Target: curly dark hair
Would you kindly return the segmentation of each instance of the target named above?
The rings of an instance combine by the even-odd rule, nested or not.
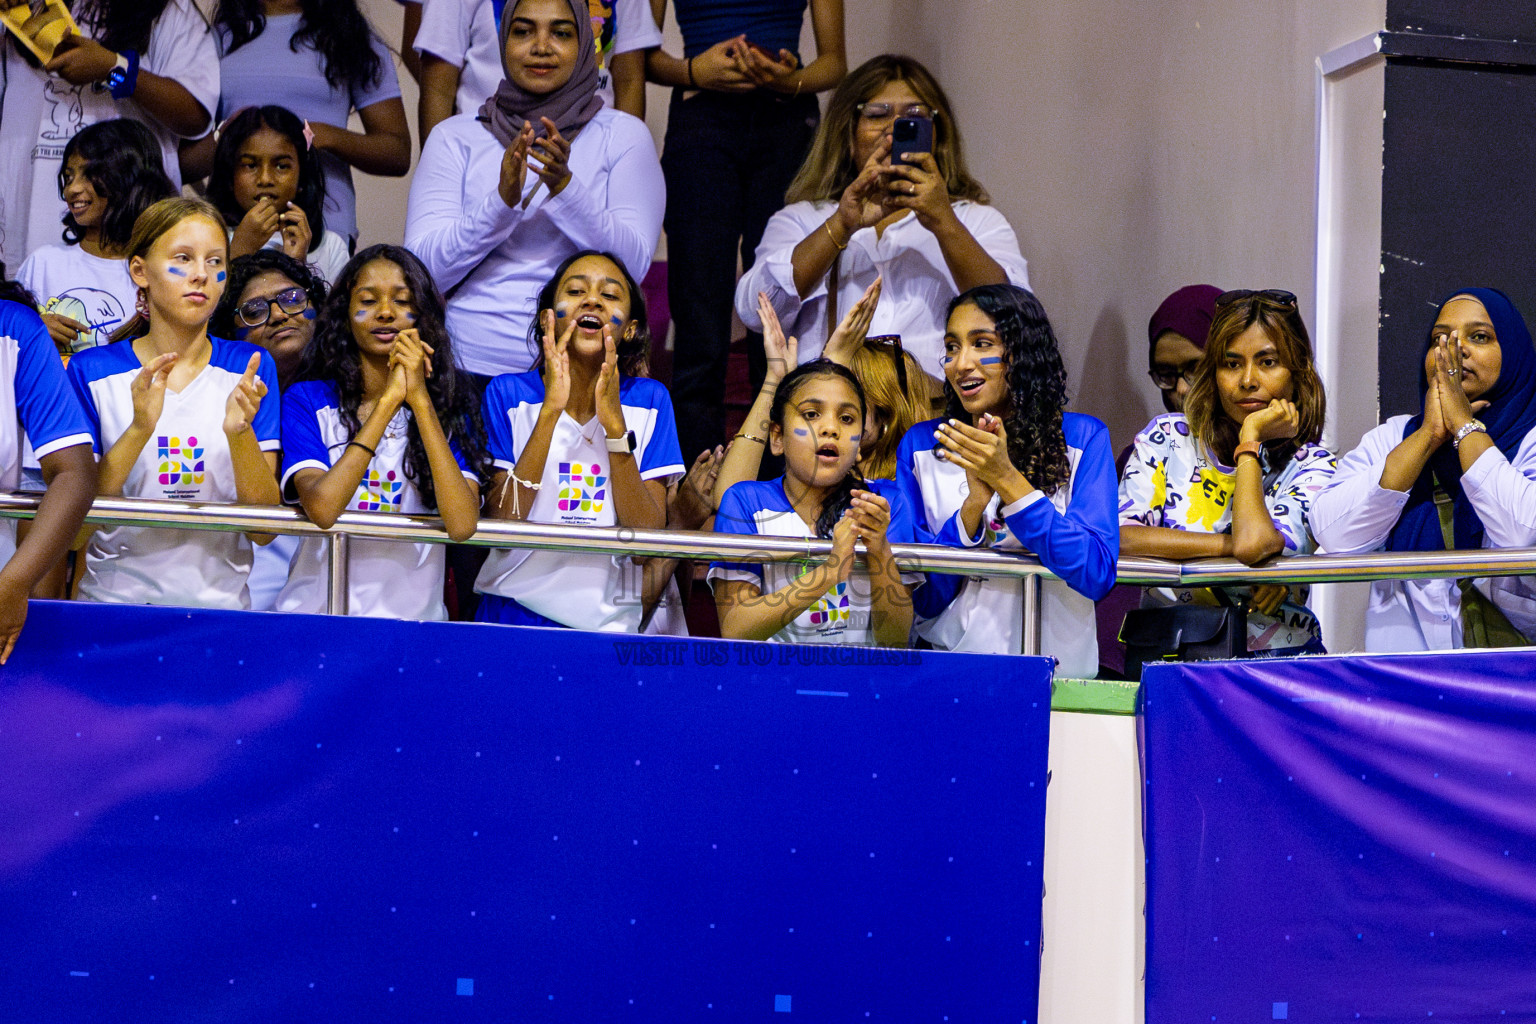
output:
[[[305,138],[303,120],[286,108],[274,104],[257,107],[248,107],[231,117],[221,130],[207,187],[207,197],[232,225],[238,225],[247,212],[237,201],[233,192],[233,181],[242,145],[251,135],[264,128],[272,130],[287,139],[295,150],[299,176],[294,202],[305,214],[312,234],[309,252],[319,248],[325,230],[323,215],[325,192],[324,170],[318,155],[309,148]]]
[[[1071,478],[1063,427],[1063,413],[1068,400],[1066,388],[1067,377],[1054,334],[1043,307],[1033,293],[1012,284],[978,286],[959,295],[949,305],[946,317],[965,304],[972,304],[992,319],[1005,355],[1008,410],[1001,416],[1007,436],[1010,461],[1037,489],[1051,495]],[[951,384],[945,380],[946,417],[971,422]]]
[[[332,88],[340,90],[363,89],[378,84],[386,70],[370,44],[375,34],[355,0],[301,0],[299,29],[290,40],[289,47],[296,54],[305,44],[322,55],[326,79]],[[225,33],[223,53],[232,53],[261,34],[267,25],[262,0],[220,0],[213,19],[214,27]]]
[[[264,272],[274,271],[282,274],[306,291],[311,307],[318,313],[324,306],[327,295],[327,287],[322,277],[310,266],[295,259],[278,249],[264,248],[231,261],[224,291],[215,309],[209,324],[209,334],[223,338],[234,338],[243,326],[236,319],[236,310],[245,287],[255,277]]]
[[[153,203],[177,193],[164,168],[160,144],[148,127],[135,119],[117,118],[91,124],[81,130],[66,143],[58,176],[58,185],[61,198],[66,184],[65,175],[70,159],[76,155],[84,161],[83,173],[97,194],[105,200],[107,208],[99,229],[100,242],[109,250],[120,251],[128,245],[137,217]],[[62,237],[68,245],[79,244],[87,233],[66,208]]]
[[[18,282],[6,278],[4,264],[0,262],[0,301],[10,301],[24,305],[33,310],[37,308],[36,300],[26,288]]]
[[[560,283],[571,266],[580,259],[595,256],[605,259],[618,268],[625,282],[630,298],[630,320],[636,326],[633,335],[627,339],[617,339],[616,352],[621,376],[648,377],[650,351],[652,342],[644,298],[639,285],[619,258],[609,252],[593,249],[583,249],[564,260],[538,294],[535,314],[530,324],[528,340],[534,357],[533,368],[541,366],[543,361],[542,312],[555,308],[556,294]]]
[[[119,52],[131,49],[141,53],[147,50],[152,29],[168,5],[169,0],[74,0],[68,5],[83,31],[108,49]]]
[[[776,388],[770,413],[770,422],[783,429],[785,408],[794,404],[803,385],[815,379],[836,378],[847,382],[858,399],[861,426],[865,417],[866,401],[863,388],[853,370],[824,358],[820,358],[800,365],[783,377]],[[818,537],[830,539],[837,524],[852,503],[852,491],[867,486],[856,463],[850,470],[825,496],[815,526]]]
[[[325,302],[296,379],[328,381],[337,387],[342,423],[354,436],[361,426],[357,410],[364,398],[361,364],[349,314],[350,299],[362,268],[376,260],[384,259],[398,266],[412,295],[417,318],[414,325],[424,342],[433,349],[433,371],[426,386],[445,433],[453,440],[484,488],[490,476],[491,464],[481,412],[480,397],[467,374],[457,367],[450,337],[444,325],[445,301],[424,265],[411,251],[395,245],[377,244],[358,252],[342,269]],[[431,508],[437,504],[428,458],[415,419],[410,417],[404,471]]]

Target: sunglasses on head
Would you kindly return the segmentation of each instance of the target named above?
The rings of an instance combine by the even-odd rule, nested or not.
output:
[[[1255,298],[1269,301],[1282,306],[1293,308],[1297,306],[1297,298],[1295,294],[1285,290],[1277,289],[1255,290],[1243,289],[1224,292],[1215,299],[1215,306],[1219,308],[1233,303]]]
[[[866,345],[886,349],[890,351],[894,359],[899,387],[904,396],[907,392],[908,386],[908,380],[903,347],[900,335],[892,334],[891,335],[869,336],[864,340]]]
[[[309,304],[309,296],[303,287],[295,286],[282,290],[270,298],[252,298],[239,305],[236,310],[236,317],[245,327],[254,328],[265,324],[270,316],[270,307],[274,302],[285,314],[293,315],[303,311]]]

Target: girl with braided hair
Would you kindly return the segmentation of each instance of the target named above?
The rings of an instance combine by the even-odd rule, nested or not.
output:
[[[1059,578],[1043,583],[1042,652],[1057,658],[1059,675],[1094,676],[1098,666],[1093,603],[1113,585],[1118,548],[1113,457],[1107,428],[1095,418],[1067,411],[1066,376],[1049,320],[1035,295],[1014,285],[984,285],[965,292],[950,303],[941,361],[945,376],[946,417],[915,425],[903,441],[898,457],[897,484],[920,515],[919,522],[939,544],[1032,553]],[[1022,581],[934,576],[919,593],[917,634],[938,649],[1017,654],[1023,647]]]

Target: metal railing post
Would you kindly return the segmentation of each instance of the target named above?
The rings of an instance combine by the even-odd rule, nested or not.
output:
[[[348,602],[347,557],[350,539],[347,534],[338,532],[329,535],[327,550],[327,614],[344,616],[348,614]]]
[[[1037,656],[1041,654],[1042,623],[1041,610],[1042,578],[1038,575],[1031,575],[1023,578],[1023,628],[1021,653],[1026,656]]]

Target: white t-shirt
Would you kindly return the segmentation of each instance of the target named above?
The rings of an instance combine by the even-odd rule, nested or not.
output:
[[[509,598],[541,615],[574,628],[638,633],[642,615],[642,568],[627,557],[508,549],[492,551],[477,579],[475,590]],[[618,523],[609,480],[613,457],[597,417],[582,425],[563,413],[551,440],[539,491],[525,521],[611,528]],[[636,459],[641,479],[668,481],[684,472],[670,397],[664,386],[648,378],[622,377],[620,383],[620,401],[626,425],[637,437]],[[488,445],[496,467],[511,474],[538,420],[545,389],[538,371],[496,377],[487,388],[484,401]]]
[[[14,492],[21,478],[21,436],[23,428],[36,442],[39,457],[71,446],[92,443],[91,430],[77,397],[70,388],[56,350],[37,313],[21,304],[0,300],[0,411],[0,488]],[[15,550],[15,520],[0,525],[0,565],[8,561]]]
[[[456,113],[475,113],[504,79],[494,0],[423,0],[420,27],[413,46],[418,53],[433,56],[461,68],[455,101]],[[598,92],[610,108],[615,102],[609,61],[617,54],[660,46],[663,38],[653,18],[647,0],[612,0],[593,8],[594,45],[597,52],[599,71]]]
[[[442,544],[395,542],[354,538],[349,541],[347,563],[348,615],[417,620],[447,620],[444,603],[445,551]],[[284,395],[283,414],[284,462],[282,481],[286,501],[298,502],[292,479],[299,470],[311,468],[327,472],[345,451],[353,435],[343,424],[335,384],[323,381],[296,382]],[[410,410],[403,405],[391,420],[347,509],[400,514],[431,513],[405,469]],[[290,576],[275,605],[277,611],[319,614],[326,610],[328,541],[306,536],[292,565]],[[479,486],[452,436],[448,441],[465,477]]]
[[[876,646],[872,617],[871,584],[867,571],[860,570],[834,586],[814,604],[769,639],[776,642]],[[722,498],[715,519],[716,532],[813,540],[817,539],[816,530],[796,513],[784,490],[784,478],[770,481],[742,481],[730,487]],[[758,588],[761,594],[774,594],[822,563],[820,559],[810,562],[712,563],[708,573],[708,581],[725,580],[746,582]],[[888,500],[891,514],[886,536],[892,545],[915,542],[913,515],[905,499],[889,481],[868,481],[869,487]],[[902,573],[901,578],[910,587],[923,582],[922,573]]]
[[[69,317],[91,328],[90,332],[77,339],[73,346],[75,351],[107,344],[109,336],[134,315],[137,287],[130,277],[125,259],[108,259],[92,255],[79,246],[59,243],[38,248],[21,264],[15,278],[37,298],[40,311]]]
[[[180,186],[177,152],[180,139],[131,98],[120,101],[90,85],[74,86],[29,64],[7,32],[0,48],[3,52],[5,85],[0,115],[0,260],[13,269],[40,246],[61,241],[65,206],[59,195],[58,178],[66,143],[86,125],[119,117],[130,117],[145,123],[160,141],[164,169],[174,185]],[[208,25],[191,0],[170,0],[151,31],[147,49],[141,56],[140,68],[180,83],[210,114],[210,122],[191,137],[199,137],[212,127],[211,114],[219,103],[220,81],[216,50]]]
[[[321,237],[320,244],[305,254],[303,262],[315,268],[328,286],[336,281],[351,256],[347,240],[341,235],[327,228]],[[282,233],[278,230],[262,248],[281,251],[283,247]]]
[[[392,54],[376,34],[370,33],[369,44],[380,59],[381,77],[374,83],[355,89],[333,88],[325,77],[323,54],[307,45],[294,52],[289,43],[301,24],[302,14],[267,16],[263,32],[231,53],[224,52],[228,38],[221,35],[217,68],[222,79],[221,119],[248,106],[275,104],[285,107],[304,120],[345,128],[352,111],[401,96]],[[338,157],[322,152],[321,158],[326,180],[325,227],[349,239],[357,234],[354,192],[350,167]]]
[[[278,378],[272,356],[251,343],[212,338],[209,363],[180,393],[166,389],[163,410],[151,441],[144,446],[123,487],[124,496],[198,502],[235,502],[236,490],[228,440],[222,428],[228,398],[255,353],[260,353],[259,376],[269,389],[254,418],[253,428],[262,451],[280,450]],[[107,602],[240,609],[251,607],[246,584],[252,561],[252,544],[243,533],[118,527],[95,531],[87,547],[85,572],[78,593],[82,599]],[[67,374],[86,412],[98,458],[111,448],[133,423],[131,386],[143,367],[129,340],[80,352],[71,360]]]
[[[503,148],[473,113],[459,114],[440,123],[426,141],[413,178],[406,221],[405,246],[417,254],[449,297],[446,320],[461,367],[483,375],[523,371],[532,365],[534,353],[528,339],[538,294],[563,259],[586,247],[615,254],[637,281],[646,276],[659,239],[665,202],[665,184],[652,136],[643,121],[605,107],[582,129],[572,144],[569,162],[572,178],[554,199],[533,174],[523,186],[533,196],[527,208],[506,205],[498,191]]]

